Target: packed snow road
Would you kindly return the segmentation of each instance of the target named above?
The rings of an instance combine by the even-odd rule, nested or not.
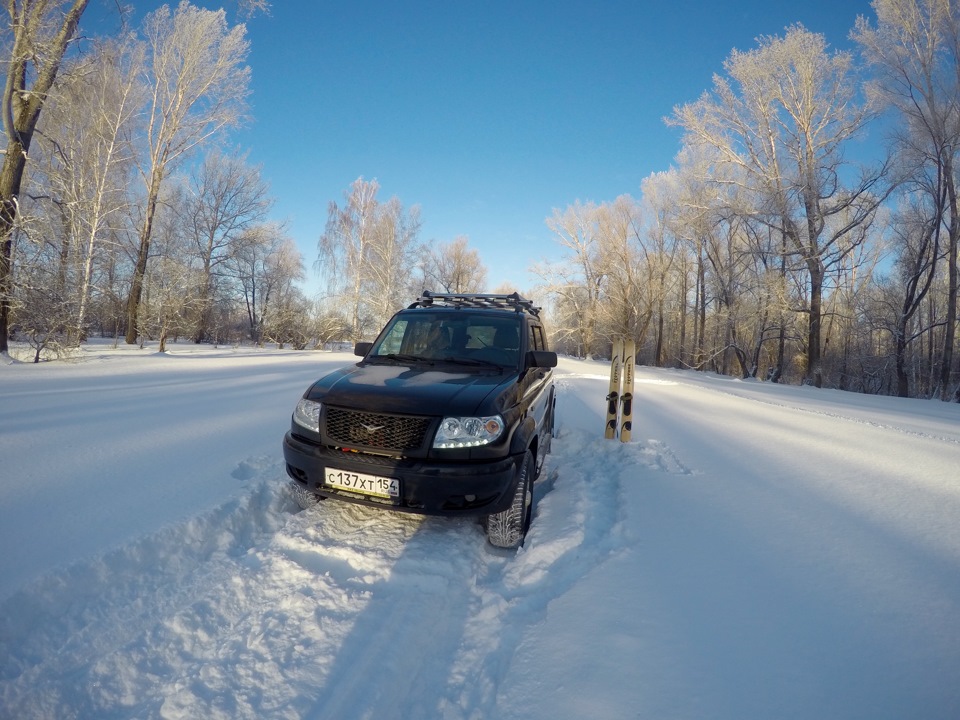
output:
[[[396,514],[329,501],[301,513],[287,494],[278,446],[293,402],[319,368],[351,361],[347,355],[212,353],[182,350],[180,355],[96,356],[76,366],[0,366],[0,535],[15,551],[0,562],[0,718],[744,718],[905,718],[956,720],[960,710],[960,407],[637,368],[634,442],[602,440],[606,366],[563,358],[557,372],[561,433],[536,492],[537,508],[526,546],[515,554],[488,547],[476,522]],[[128,517],[135,499],[114,475],[133,458],[145,501]]]

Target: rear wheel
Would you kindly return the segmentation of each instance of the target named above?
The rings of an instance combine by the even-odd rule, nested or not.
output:
[[[517,470],[517,483],[512,503],[506,510],[487,516],[483,522],[489,543],[500,548],[517,548],[522,545],[529,526],[532,513],[533,501],[532,487],[533,483],[534,459],[531,452],[527,451]]]

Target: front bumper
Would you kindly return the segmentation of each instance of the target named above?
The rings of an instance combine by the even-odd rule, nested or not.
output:
[[[513,456],[491,461],[443,463],[432,461],[402,459],[330,449],[306,442],[287,431],[282,444],[287,473],[292,479],[318,495],[373,506],[428,515],[484,515],[504,511],[512,502],[517,480],[517,467],[523,455]],[[397,499],[379,498],[329,487],[324,482],[326,469],[331,469],[396,478],[400,483],[400,493]]]

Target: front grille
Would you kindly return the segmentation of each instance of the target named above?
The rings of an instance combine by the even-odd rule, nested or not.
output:
[[[326,433],[329,440],[347,447],[359,446],[398,452],[413,450],[422,447],[431,418],[389,415],[355,411],[326,406]]]

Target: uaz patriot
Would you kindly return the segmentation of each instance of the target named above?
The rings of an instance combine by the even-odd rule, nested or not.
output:
[[[553,436],[555,397],[552,372],[558,355],[549,350],[539,308],[517,294],[435,294],[425,291],[417,301],[395,314],[373,342],[357,342],[354,351],[361,361],[327,374],[309,387],[296,407],[282,445],[287,469],[302,504],[330,498],[405,512],[481,518],[490,544],[513,549],[523,543],[533,511],[533,484],[540,474]]]

